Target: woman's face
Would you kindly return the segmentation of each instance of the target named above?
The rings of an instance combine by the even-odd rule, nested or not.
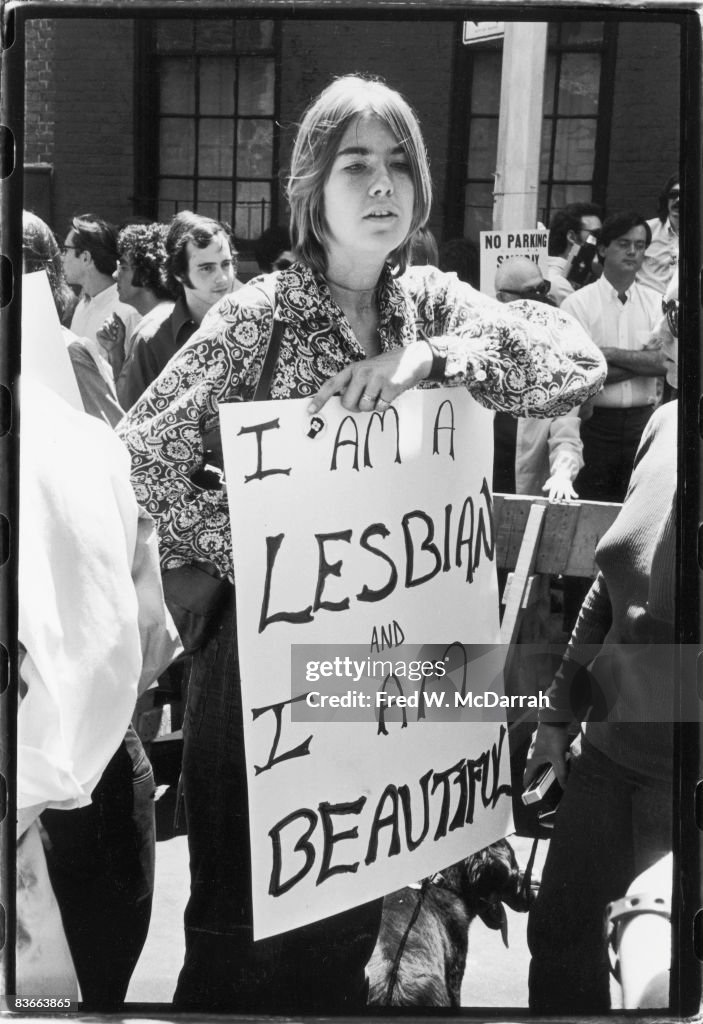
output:
[[[342,250],[382,261],[407,238],[413,216],[415,193],[409,159],[391,130],[379,118],[370,115],[359,118],[349,126],[342,138],[323,192],[324,213],[327,234],[326,245],[328,253]]]

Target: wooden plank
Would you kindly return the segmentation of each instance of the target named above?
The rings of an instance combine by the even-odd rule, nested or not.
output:
[[[494,498],[494,524],[499,568],[512,571],[516,566],[531,507],[535,505],[546,507],[545,518],[535,564],[534,571],[540,574],[592,577],[596,575],[595,549],[601,538],[612,524],[621,508],[620,504],[582,501],[551,503],[545,498],[518,495],[496,494]]]
[[[525,529],[500,629],[501,643],[508,645],[516,642],[523,610],[523,600],[530,577],[533,573],[542,534],[546,510],[545,503],[535,503],[531,506]]]

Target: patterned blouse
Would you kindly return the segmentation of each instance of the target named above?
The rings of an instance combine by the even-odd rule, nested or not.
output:
[[[190,477],[203,467],[203,435],[218,425],[218,403],[253,397],[274,315],[286,325],[270,390],[271,399],[312,397],[329,377],[366,356],[322,277],[298,262],[285,270],[257,278],[210,309],[199,329],[163,370],[117,428],[132,457],[132,477],[138,501],[156,518],[163,570],[194,562],[210,563],[221,576],[234,580],[226,492],[198,486]],[[606,366],[598,350],[575,321],[554,307],[528,302],[501,305],[450,275],[425,266],[412,268],[399,280],[384,272],[379,285],[379,336],[383,352],[423,338],[431,339],[447,354],[446,383],[466,384],[474,398],[487,407],[518,415],[559,416],[601,389]]]

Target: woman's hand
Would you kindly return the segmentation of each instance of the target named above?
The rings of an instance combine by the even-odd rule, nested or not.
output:
[[[350,364],[326,382],[312,399],[307,411],[311,415],[318,412],[333,395],[341,394],[343,407],[349,411],[369,412],[376,410],[382,412],[404,391],[413,387],[429,375],[432,364],[432,350],[425,341],[417,341],[406,347],[390,350],[372,358]]]
[[[560,724],[540,723],[534,735],[527,757],[526,766],[523,778],[523,784],[526,788],[537,772],[545,763],[552,763],[557,779],[563,790],[566,788],[568,773],[566,756],[569,746],[568,730],[566,725]]]

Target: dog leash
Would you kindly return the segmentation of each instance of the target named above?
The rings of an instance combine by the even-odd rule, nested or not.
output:
[[[434,876],[422,880],[416,904],[403,936],[398,946],[389,977],[385,1000],[385,1005],[389,1006],[395,988],[397,983],[400,964],[402,959],[409,935],[420,913],[425,896]]]
[[[527,900],[530,894],[531,888],[532,874],[539,842],[539,837],[534,837],[532,847],[525,870],[523,874],[520,893]]]

